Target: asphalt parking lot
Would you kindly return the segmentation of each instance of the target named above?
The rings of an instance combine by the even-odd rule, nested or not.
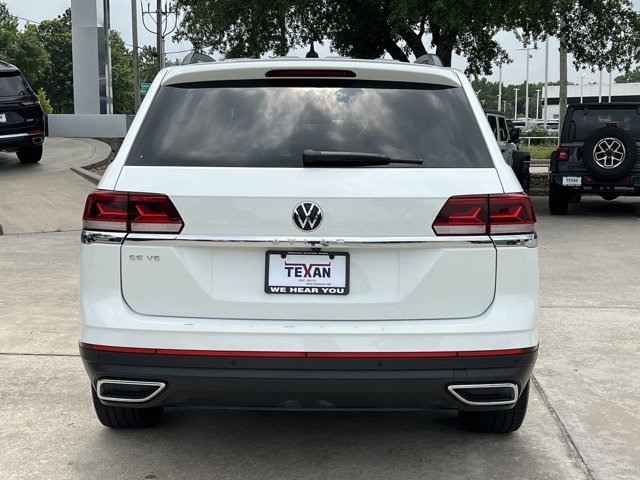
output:
[[[0,454],[0,479],[197,479],[332,479],[336,478],[399,479],[636,479],[640,470],[640,376],[636,367],[640,346],[640,252],[640,198],[611,201],[591,199],[571,208],[568,217],[549,217],[545,197],[534,198],[539,222],[542,297],[540,316],[541,345],[528,416],[522,429],[511,435],[479,435],[466,432],[458,425],[455,413],[384,413],[232,412],[201,410],[170,410],[159,427],[141,431],[112,431],[101,426],[93,414],[88,381],[77,353],[78,311],[77,303],[79,234],[84,197],[94,186],[68,169],[94,162],[108,147],[96,141],[48,139],[41,165],[19,166],[14,155],[0,153],[0,221],[6,234],[0,237]]]

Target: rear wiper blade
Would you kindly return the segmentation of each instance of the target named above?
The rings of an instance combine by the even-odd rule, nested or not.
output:
[[[337,167],[360,166],[375,166],[388,165],[394,163],[419,165],[423,163],[423,159],[408,159],[394,158],[381,154],[357,152],[319,151],[308,149],[303,151],[303,163],[305,167]]]

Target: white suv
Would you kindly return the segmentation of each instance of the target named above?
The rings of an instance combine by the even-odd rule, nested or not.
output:
[[[383,61],[274,59],[229,61],[164,69],[154,81],[118,155],[85,205],[81,259],[81,355],[91,381],[95,409],[101,423],[115,428],[153,426],[161,417],[163,407],[179,406],[269,409],[457,409],[464,424],[471,430],[505,432],[519,429],[526,411],[530,376],[537,356],[538,260],[534,212],[510,167],[504,162],[480,104],[463,73],[434,66]]]

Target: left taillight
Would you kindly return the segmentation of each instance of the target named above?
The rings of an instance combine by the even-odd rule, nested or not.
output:
[[[489,235],[534,233],[536,220],[535,214],[529,197],[524,194],[492,194],[494,195],[462,196],[450,197],[441,209],[432,225],[433,229],[437,236],[456,235]]]
[[[171,201],[166,195],[160,194],[96,190],[89,195],[86,202],[83,217],[83,228],[88,230],[136,233],[178,233],[184,228],[184,223],[179,213]]]

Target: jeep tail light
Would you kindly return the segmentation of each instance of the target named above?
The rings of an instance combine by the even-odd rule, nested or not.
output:
[[[534,233],[536,219],[531,202],[528,196],[524,194],[495,194],[493,195],[471,196],[458,196],[449,198],[438,214],[432,226],[437,236],[458,235],[489,235]]]
[[[568,161],[569,159],[569,149],[566,147],[559,147],[556,152],[556,160],[559,161]]]
[[[83,229],[135,233],[178,233],[182,230],[184,223],[177,210],[169,198],[162,194],[153,194],[96,190],[88,196],[85,206],[83,218]]]

